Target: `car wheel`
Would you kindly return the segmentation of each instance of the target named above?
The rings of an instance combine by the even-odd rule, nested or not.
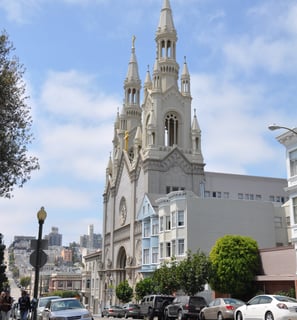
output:
[[[223,320],[224,319],[222,313],[218,313],[217,318],[217,320]]]
[[[178,313],[177,319],[179,320],[183,320],[183,314],[181,310],[179,310]]]
[[[200,320],[205,320],[205,316],[203,312],[201,313],[200,314]]]
[[[243,317],[241,312],[240,311],[236,313],[236,320],[243,320]]]
[[[273,314],[269,311],[268,311],[265,316],[265,320],[274,320]]]

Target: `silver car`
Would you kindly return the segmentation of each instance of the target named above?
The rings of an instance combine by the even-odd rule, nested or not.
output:
[[[234,311],[239,307],[245,304],[243,301],[234,298],[230,298],[224,297],[226,298],[217,298],[211,302],[206,307],[201,310],[200,315],[200,319],[203,320],[212,320],[216,319],[218,320],[229,319],[233,319],[234,317]]]
[[[37,320],[42,320],[42,313],[45,307],[50,300],[56,299],[60,299],[62,297],[58,296],[47,296],[45,297],[41,297],[38,299],[37,306]]]
[[[84,305],[76,298],[63,298],[59,299],[50,300],[45,307],[42,313],[42,320],[50,320],[57,319],[62,320],[73,319],[77,320],[81,319],[88,320],[92,320],[92,315],[90,311],[86,309]]]

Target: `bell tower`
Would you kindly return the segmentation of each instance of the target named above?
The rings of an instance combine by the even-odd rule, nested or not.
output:
[[[163,0],[163,4],[160,15],[159,22],[155,35],[156,56],[151,77],[148,69],[146,77],[144,89],[144,101],[142,106],[143,114],[143,128],[142,147],[144,162],[150,163],[158,161],[161,168],[168,166],[176,166],[175,172],[182,170],[184,179],[179,180],[178,173],[175,177],[167,172],[162,179],[170,179],[174,185],[170,186],[164,186],[160,189],[151,192],[165,193],[172,188],[190,189],[199,195],[199,189],[198,185],[203,181],[204,169],[203,157],[201,150],[201,133],[196,114],[192,120],[191,113],[191,106],[192,100],[190,88],[190,76],[187,63],[185,57],[180,80],[180,89],[178,85],[179,73],[179,65],[176,60],[177,52],[177,33],[174,25],[171,7],[169,0]],[[179,185],[178,181],[184,180],[183,185]],[[161,177],[163,173],[159,172],[157,175]],[[153,169],[151,173],[154,177]],[[192,185],[189,181],[194,181]]]

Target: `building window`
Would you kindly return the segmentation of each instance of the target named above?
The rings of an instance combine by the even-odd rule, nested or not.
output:
[[[204,193],[204,197],[207,198],[211,197],[210,196],[210,191],[205,191]]]
[[[282,228],[282,217],[274,217],[274,223],[276,228]]]
[[[164,216],[160,217],[160,225],[159,223],[160,228],[160,232],[164,231],[164,217],[162,217]]]
[[[185,251],[184,243],[184,239],[178,239],[178,255],[183,255]]]
[[[172,243],[168,242],[166,244],[166,257],[170,257],[171,255],[171,244]]]
[[[176,114],[172,113],[169,114],[168,113],[165,119],[165,146],[170,146],[177,145],[178,143],[178,122]]]
[[[184,211],[179,210],[178,213],[177,219],[177,223],[178,227],[183,226],[184,226]]]
[[[171,214],[171,220],[172,228],[176,228],[176,213],[174,210]]]
[[[297,224],[297,197],[296,197],[292,199],[293,208],[294,224]]]
[[[290,216],[286,216],[286,222],[287,226],[290,226],[291,225],[290,220]]]
[[[163,258],[164,256],[164,244],[162,243],[160,243],[160,258]]]
[[[225,199],[229,199],[229,192],[224,192],[223,195],[224,200]]]
[[[291,177],[297,175],[297,148],[296,150],[289,152],[290,166],[290,173]]]
[[[166,230],[170,230],[171,229],[170,226],[170,216],[166,216],[165,218],[166,222]]]
[[[172,240],[171,242],[172,248],[172,255],[175,256],[176,254],[176,240]]]
[[[154,264],[158,263],[158,247],[152,247],[152,263]]]
[[[152,235],[157,235],[158,233],[159,226],[158,223],[158,219],[154,218],[153,220],[152,218]]]
[[[147,221],[145,221],[143,225],[143,229],[144,237],[149,237],[150,235],[150,223]]]
[[[243,194],[242,193],[238,193],[238,199],[241,200],[243,199]]]
[[[143,252],[143,264],[149,264],[149,249],[144,249]]]
[[[258,194],[256,196],[256,200],[262,200],[262,196]]]

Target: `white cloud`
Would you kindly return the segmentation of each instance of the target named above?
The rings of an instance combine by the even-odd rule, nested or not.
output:
[[[267,125],[272,121],[273,115],[271,111],[265,111],[265,101],[263,93],[264,89],[258,85],[236,83],[219,74],[213,75],[199,75],[191,75],[192,91],[194,100],[193,107],[197,107],[197,115],[202,131],[202,149],[204,156],[207,171],[218,171],[238,173],[246,173],[248,165],[255,165],[267,162],[275,155],[272,146],[266,141],[264,136],[268,132]],[[194,101],[199,101],[198,108]],[[203,129],[207,127],[207,131]]]
[[[291,42],[280,40],[271,40],[260,37],[255,38],[245,37],[235,41],[230,41],[225,44],[223,48],[224,53],[228,62],[233,64],[233,68],[239,68],[248,74],[258,68],[263,69],[270,73],[295,73],[297,69],[297,57],[295,53],[297,48],[297,42],[293,40]]]
[[[94,83],[96,80],[94,76],[81,73],[72,70],[65,72],[57,72],[51,71],[42,89],[42,91],[40,103],[54,116],[58,116],[67,117],[67,121],[77,121],[81,122],[85,120],[92,121],[101,122],[112,117],[115,113],[120,104],[116,98],[107,96],[98,90]]]
[[[4,9],[6,12],[8,19],[15,22],[19,24],[23,24],[28,23],[30,22],[30,18],[39,12],[40,6],[42,1],[34,0],[0,0],[0,8]]]

